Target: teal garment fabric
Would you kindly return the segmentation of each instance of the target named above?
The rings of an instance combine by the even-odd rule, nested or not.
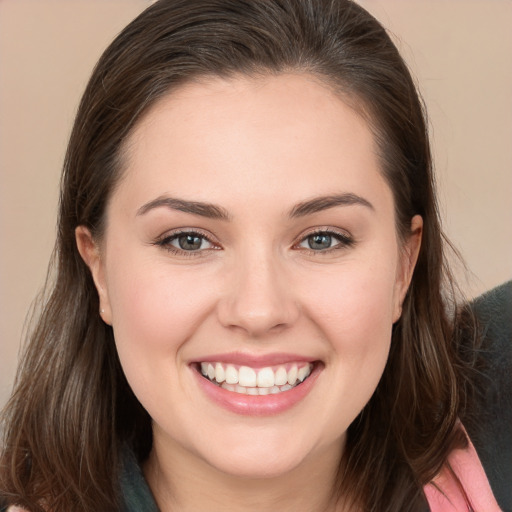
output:
[[[133,453],[127,447],[123,452],[123,467],[121,473],[121,477],[120,484],[123,501],[121,512],[160,512],[149,487],[144,477],[141,469]]]

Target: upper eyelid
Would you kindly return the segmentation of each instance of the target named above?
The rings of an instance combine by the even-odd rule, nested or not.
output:
[[[299,238],[293,243],[292,247],[293,249],[302,250],[317,255],[325,254],[344,248],[349,248],[355,245],[356,241],[352,235],[343,230],[331,228],[316,228],[301,234]],[[301,247],[301,244],[305,242],[307,238],[316,234],[327,234],[338,240],[338,244],[322,250],[315,250],[305,247]]]
[[[169,230],[160,235],[155,240],[160,241],[177,237],[184,234],[192,234],[197,235],[207,240],[212,243],[217,244],[214,236],[210,233],[206,232],[199,228],[177,228],[179,229]]]
[[[197,228],[180,228],[175,230],[167,231],[152,241],[151,245],[157,246],[173,253],[186,255],[190,257],[194,256],[199,256],[203,254],[207,251],[218,250],[222,248],[218,242],[214,239],[213,235],[210,235]],[[192,234],[199,236],[208,242],[212,246],[207,248],[187,251],[178,247],[174,247],[171,242],[174,242],[180,235]]]
[[[327,227],[314,227],[316,228],[311,228],[302,232],[296,239],[296,243],[297,243],[312,235],[323,233],[331,235],[338,236],[345,239],[349,239],[353,240],[355,238],[347,231],[339,228]]]

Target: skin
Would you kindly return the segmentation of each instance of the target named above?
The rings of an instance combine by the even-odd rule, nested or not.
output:
[[[77,228],[77,243],[98,287],[103,320],[113,326],[119,357],[131,387],[154,421],[154,448],[144,470],[161,510],[342,510],[343,504],[334,504],[331,493],[344,447],[346,429],[369,400],[383,372],[389,350],[393,323],[399,318],[421,241],[422,218],[411,219],[411,235],[402,243],[397,238],[392,192],[382,176],[370,129],[364,119],[324,85],[307,75],[288,74],[262,78],[213,79],[184,86],[158,102],[135,127],[125,148],[126,172],[108,205],[106,231],[100,243],[83,227]],[[289,352],[321,361],[322,370],[308,395],[293,407],[277,415],[254,417],[236,414],[218,406],[202,393],[189,361],[210,355],[235,352],[253,355]],[[164,196],[218,205],[229,218],[208,218],[162,206],[140,213],[148,203]],[[178,229],[197,231],[209,238],[198,251],[180,252],[156,243]],[[368,203],[341,204],[299,216],[289,215],[298,205],[314,198],[352,193]],[[308,236],[317,230],[333,232],[330,249],[311,250]]]

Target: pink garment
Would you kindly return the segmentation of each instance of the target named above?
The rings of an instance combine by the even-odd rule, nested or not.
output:
[[[468,446],[464,449],[456,449],[449,456],[447,462],[443,467],[441,471],[432,482],[425,486],[424,490],[431,512],[501,512],[493,494],[483,468],[473,445],[468,437]]]

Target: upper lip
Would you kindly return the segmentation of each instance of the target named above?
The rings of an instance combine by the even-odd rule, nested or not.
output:
[[[275,353],[254,355],[240,352],[230,352],[232,353],[214,354],[205,356],[201,358],[194,359],[190,364],[208,362],[212,363],[219,362],[223,363],[257,368],[277,365],[289,363],[306,362],[311,363],[317,360],[317,358],[302,355],[287,353]]]

